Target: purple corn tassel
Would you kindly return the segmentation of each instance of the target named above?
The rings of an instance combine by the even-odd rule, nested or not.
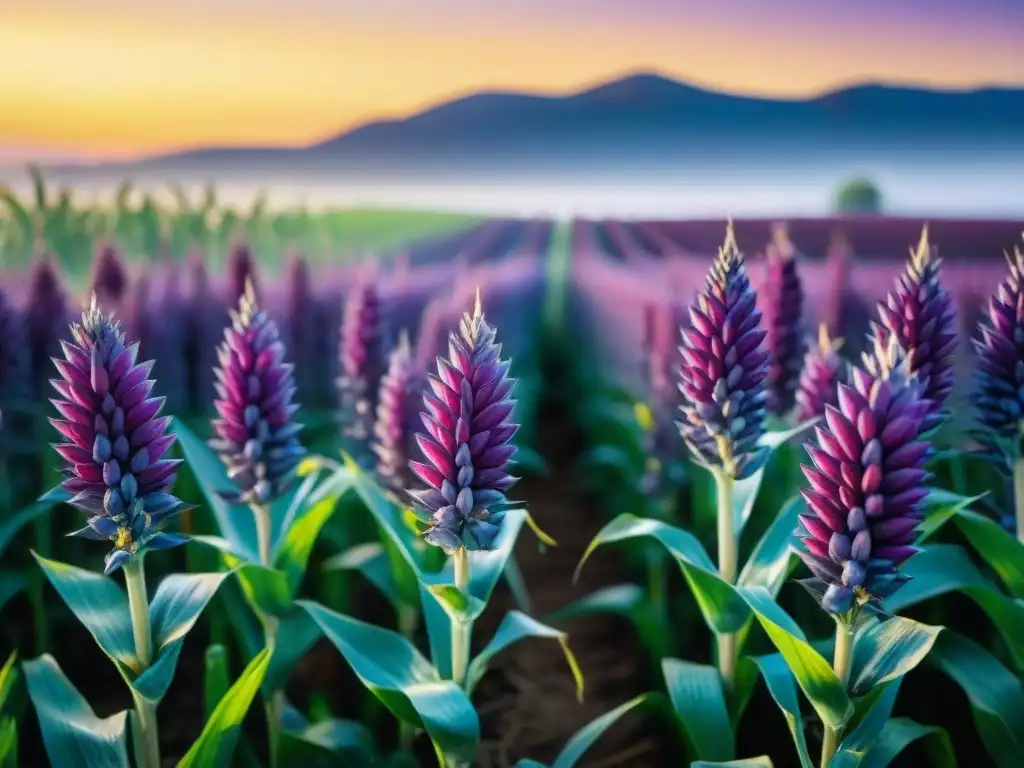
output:
[[[64,419],[49,419],[66,440],[53,447],[69,465],[62,486],[72,497],[69,502],[88,514],[88,525],[72,534],[100,541],[113,541],[114,549],[106,555],[106,573],[110,573],[148,550],[169,548],[188,541],[184,535],[164,532],[161,527],[173,516],[190,507],[170,493],[180,461],[163,458],[176,438],[164,433],[171,419],[159,416],[164,398],[150,397],[154,382],[148,378],[153,362],[137,364],[138,344],[127,344],[124,333],[102,313],[94,295],[90,308],[83,313],[81,324],[71,325],[72,342],[62,344],[64,358],[52,359],[62,378],[50,381],[61,397],[51,401]]]
[[[799,424],[824,415],[826,405],[834,405],[836,401],[838,384],[845,381],[845,362],[838,353],[843,344],[843,340],[830,338],[827,322],[820,325],[817,343],[806,354],[795,397],[797,408],[796,415]]]
[[[354,458],[365,464],[371,460],[368,449],[368,442],[371,438],[376,396],[383,366],[382,307],[376,283],[371,280],[361,280],[347,297],[342,324],[340,355],[341,375],[338,381],[340,393],[345,436],[355,443],[355,451],[361,454]]]
[[[291,403],[296,390],[292,365],[284,361],[284,346],[279,339],[277,326],[257,304],[254,285],[249,282],[237,308],[230,311],[232,324],[224,331],[224,341],[218,351],[218,366],[215,371],[218,400],[214,402],[219,418],[212,422],[216,437],[208,443],[220,456],[239,491],[222,494],[232,504],[269,504],[287,490],[306,451],[297,438],[302,426],[291,419],[300,406]]]
[[[94,259],[91,281],[91,291],[96,296],[100,306],[107,311],[113,311],[121,306],[128,289],[128,275],[122,256],[116,247],[110,243],[105,243],[99,249]]]
[[[766,276],[759,295],[766,333],[766,348],[771,354],[771,361],[766,381],[766,387],[769,394],[768,409],[779,417],[787,415],[795,405],[795,395],[805,353],[804,332],[802,323],[803,301],[803,290],[797,270],[797,255],[784,226],[780,225],[773,230],[773,241],[766,250],[767,267]]]
[[[188,272],[190,283],[190,293],[187,299],[188,308],[183,318],[184,334],[184,355],[186,362],[186,386],[190,411],[194,413],[204,413],[215,396],[213,371],[217,361],[216,350],[218,337],[222,329],[222,310],[210,291],[210,284],[203,253],[194,249],[189,255]]]
[[[730,223],[724,244],[707,276],[704,287],[690,311],[691,327],[681,331],[683,363],[680,368],[680,389],[685,400],[681,408],[684,418],[678,426],[689,449],[708,465],[722,467],[733,479],[742,479],[756,472],[767,460],[767,450],[757,445],[764,433],[765,409],[768,396],[764,383],[769,369],[770,355],[763,345],[765,331],[760,328],[761,314],[756,307],[756,296],[750,285],[743,255],[737,247]]]
[[[377,457],[377,473],[394,492],[408,488],[409,446],[413,420],[413,404],[422,391],[422,383],[412,355],[408,336],[403,330],[398,345],[390,354],[388,370],[381,380],[374,431],[375,438],[373,450]]]
[[[229,250],[227,260],[227,299],[230,306],[236,307],[245,294],[249,282],[258,287],[256,277],[256,269],[251,250],[243,240],[237,238]]]
[[[449,334],[449,359],[437,358],[437,376],[427,376],[431,391],[424,391],[423,401],[426,411],[420,415],[427,433],[415,436],[426,462],[410,461],[410,469],[430,488],[411,493],[417,504],[432,516],[431,524],[425,535],[425,540],[451,554],[464,547],[468,550],[492,550],[499,534],[507,503],[505,492],[518,480],[509,474],[510,463],[515,452],[511,439],[520,427],[510,421],[516,404],[511,395],[515,380],[508,377],[510,362],[500,360],[501,345],[495,342],[496,332],[485,320],[478,295],[473,314],[466,313],[461,320],[458,333]]]
[[[1009,273],[990,300],[986,318],[979,324],[980,338],[973,341],[978,360],[974,378],[974,401],[981,430],[978,437],[981,442],[1011,463],[1022,457],[1021,438],[1024,433],[1024,254],[1018,248],[1012,257],[1008,257]]]
[[[60,343],[66,332],[69,315],[65,294],[57,273],[49,256],[44,255],[34,265],[29,279],[28,296],[25,311],[26,328],[32,376],[32,395],[42,396],[49,376],[51,358],[60,354]]]
[[[851,386],[838,385],[837,407],[825,406],[826,427],[816,427],[817,439],[804,444],[814,466],[802,467],[811,488],[803,491],[808,513],[801,515],[798,533],[805,547],[799,554],[824,588],[822,607],[829,612],[840,616],[872,600],[885,600],[909,579],[896,569],[918,551],[913,545],[923,513],[922,505],[928,493],[925,484],[931,475],[922,468],[931,444],[921,437],[932,405],[923,395],[924,385],[910,370],[909,359],[893,338],[886,350],[876,349],[876,375],[859,368],[851,368]]]
[[[955,375],[954,354],[957,342],[956,329],[956,315],[953,298],[939,280],[940,260],[928,241],[928,229],[923,227],[918,247],[912,252],[904,274],[900,277],[897,287],[879,307],[880,323],[875,326],[876,348],[886,349],[888,338],[891,334],[907,352],[912,372],[922,380],[925,395],[932,408],[925,423],[925,431],[930,431],[942,423],[947,415],[943,407],[953,387]],[[875,362],[870,351],[864,354],[864,364],[869,372],[876,373]]]
[[[325,359],[317,348],[317,336],[323,332],[324,321],[320,302],[313,296],[308,265],[303,257],[293,254],[287,262],[285,279],[286,307],[286,333],[289,351],[295,363],[299,399],[307,404],[321,402],[326,370]]]

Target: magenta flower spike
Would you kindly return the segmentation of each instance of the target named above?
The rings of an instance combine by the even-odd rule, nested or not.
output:
[[[814,466],[802,467],[811,488],[802,491],[808,510],[801,518],[798,533],[805,547],[799,554],[819,582],[824,610],[841,617],[856,607],[892,596],[908,579],[897,568],[918,551],[915,546],[930,474],[922,467],[931,445],[922,436],[932,405],[923,395],[924,384],[912,373],[908,357],[893,338],[887,348],[875,351],[876,373],[851,367],[851,386],[838,385],[837,406],[825,405],[825,427],[816,427],[817,439],[804,444]]]
[[[349,294],[345,302],[341,333],[340,363],[341,373],[338,382],[341,398],[344,435],[356,444],[353,448],[363,455],[354,457],[364,464],[373,459],[366,446],[372,435],[376,395],[384,363],[383,357],[382,306],[376,283],[369,279],[362,279]]]
[[[722,468],[732,479],[744,479],[762,467],[768,455],[767,449],[757,446],[764,433],[765,409],[768,398],[765,383],[770,363],[770,354],[763,345],[766,334],[761,327],[761,314],[756,307],[756,296],[750,285],[743,254],[738,250],[730,222],[724,244],[708,274],[704,287],[690,311],[691,327],[681,330],[683,341],[679,385],[685,401],[681,408],[684,418],[678,425],[685,441],[692,452],[708,465]]]
[[[101,307],[108,311],[112,311],[120,306],[126,295],[129,281],[126,268],[122,256],[116,247],[111,243],[104,243],[96,254],[93,266],[91,282],[91,290],[96,296]]]
[[[499,534],[507,503],[505,492],[518,480],[508,471],[516,448],[510,443],[519,426],[511,421],[515,404],[511,394],[515,380],[508,377],[509,361],[500,359],[501,345],[495,342],[496,332],[485,320],[478,293],[473,314],[464,313],[457,333],[450,333],[448,359],[437,358],[437,375],[428,375],[429,390],[422,395],[426,411],[420,415],[427,434],[416,434],[416,440],[426,461],[410,461],[410,469],[429,487],[424,491],[410,492],[417,505],[431,515],[430,527],[425,534],[425,540],[452,555],[463,547],[467,550],[491,550]]]
[[[154,382],[148,378],[153,362],[135,363],[139,345],[127,343],[124,332],[99,309],[95,295],[89,308],[83,314],[81,323],[71,325],[72,342],[62,343],[64,359],[53,359],[61,378],[50,382],[61,398],[51,400],[63,418],[49,420],[66,440],[53,446],[68,465],[62,487],[73,496],[68,502],[88,514],[87,526],[71,534],[113,543],[114,548],[106,557],[106,573],[112,572],[148,550],[169,548],[188,541],[186,536],[163,531],[163,525],[173,516],[191,507],[169,493],[181,461],[163,458],[176,438],[165,434],[170,418],[159,416],[164,398],[150,397]]]
[[[979,325],[980,337],[972,342],[977,354],[977,368],[974,374],[974,402],[981,430],[978,439],[995,452],[1002,461],[1010,464],[1022,457],[1021,439],[1024,434],[1024,254],[1017,248],[1012,257],[1007,257],[1009,272],[989,301],[987,316]]]
[[[827,322],[820,325],[817,343],[806,354],[795,397],[797,422],[803,423],[824,415],[826,405],[834,405],[836,401],[838,384],[845,381],[846,363],[838,354],[843,344],[843,340],[830,338]]]
[[[381,380],[374,434],[373,450],[377,457],[377,473],[394,492],[408,488],[409,446],[413,428],[413,403],[422,391],[422,380],[413,358],[407,333],[402,331],[398,345],[390,354],[388,370]]]
[[[258,305],[253,283],[249,281],[236,309],[230,310],[231,324],[224,330],[224,340],[218,351],[219,366],[215,369],[217,398],[214,404],[219,416],[213,423],[215,437],[208,443],[220,456],[238,490],[222,494],[232,504],[267,505],[284,493],[294,480],[296,468],[306,452],[298,438],[302,425],[292,419],[299,406],[291,402],[296,390],[292,365],[284,361],[285,350],[276,325]]]
[[[880,323],[875,325],[876,348],[886,349],[888,338],[891,334],[907,352],[911,371],[922,380],[925,398],[929,399],[931,410],[925,423],[925,432],[940,426],[947,416],[943,407],[953,387],[955,374],[954,353],[957,343],[955,306],[952,297],[939,280],[940,260],[928,240],[928,228],[924,226],[917,249],[912,251],[904,273],[899,280],[896,288],[878,308]],[[876,364],[870,350],[864,354],[864,365],[869,372],[876,372]]]
[[[759,295],[766,335],[765,346],[772,356],[765,384],[769,394],[768,409],[779,417],[788,415],[795,403],[795,396],[805,354],[804,330],[802,321],[803,307],[803,290],[797,269],[797,252],[788,237],[788,232],[782,224],[773,228],[773,241],[766,250],[767,270]]]
[[[248,245],[242,239],[236,239],[228,252],[227,263],[228,299],[231,306],[236,306],[243,297],[250,282],[257,287],[256,268],[252,253]]]

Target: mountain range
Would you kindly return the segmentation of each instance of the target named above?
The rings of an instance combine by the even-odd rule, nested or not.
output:
[[[810,163],[858,156],[874,162],[911,157],[972,156],[995,158],[1024,155],[1024,89],[990,88],[968,91],[935,90],[878,84],[854,86],[806,99],[774,99],[709,91],[655,74],[640,73],[569,95],[555,96],[508,92],[484,92],[453,100],[402,119],[372,122],[306,147],[216,148],[190,150],[126,163],[51,167],[49,171],[61,175],[124,173],[267,175],[276,173],[344,175],[345,179],[474,175],[485,172],[528,175],[542,170],[575,174],[655,171],[715,164],[749,164],[796,155]]]

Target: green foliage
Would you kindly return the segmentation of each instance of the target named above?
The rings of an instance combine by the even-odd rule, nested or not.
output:
[[[882,195],[874,183],[864,178],[854,178],[842,183],[836,193],[834,205],[834,211],[838,214],[879,214],[882,209]]]

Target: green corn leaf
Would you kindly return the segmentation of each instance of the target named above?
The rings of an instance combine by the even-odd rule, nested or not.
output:
[[[676,731],[682,745],[683,739],[676,716],[668,699],[661,693],[652,693],[642,695],[621,705],[598,717],[575,733],[563,748],[550,768],[572,768],[602,736],[627,714],[641,709],[652,711],[671,725]],[[516,763],[516,768],[549,768],[533,760],[521,760]]]
[[[517,642],[529,638],[544,638],[556,640],[560,645],[576,685],[578,699],[582,701],[584,686],[584,682],[577,662],[569,647],[567,634],[546,625],[518,611],[510,611],[504,618],[491,640],[470,663],[467,672],[465,687],[468,695],[472,695],[473,690],[482,678],[489,663],[500,653]]]
[[[750,610],[735,588],[720,578],[714,565],[699,541],[691,533],[657,520],[642,518],[626,513],[618,516],[602,528],[587,547],[576,570],[575,579],[590,556],[601,545],[649,536],[661,543],[678,564],[692,591],[707,623],[717,633],[737,632],[750,615]]]
[[[287,580],[292,596],[296,593],[304,576],[313,547],[324,525],[334,512],[340,499],[348,490],[352,480],[337,476],[330,477],[325,484],[326,488],[311,495],[297,494],[296,505],[302,500],[308,500],[308,504],[301,505],[281,537],[274,562],[276,567],[287,575]]]
[[[805,503],[801,495],[797,495],[782,507],[772,524],[767,529],[740,573],[737,582],[741,586],[766,588],[771,595],[777,595],[791,569],[794,557],[793,548],[797,540],[795,534],[798,517],[805,510]]]
[[[702,760],[719,761],[733,761],[735,753],[733,733],[719,671],[714,667],[673,659],[666,659],[661,663],[666,686],[672,704],[696,756]]]
[[[231,491],[234,487],[227,476],[225,468],[215,453],[186,426],[182,419],[175,417],[172,421],[171,430],[176,436],[188,467],[194,475],[208,507],[212,511],[220,532],[240,558],[252,562],[258,562],[259,558],[255,519],[252,511],[246,506],[233,506],[223,499],[218,491]]]
[[[635,629],[644,646],[656,661],[664,658],[668,652],[669,639],[664,629],[656,619],[645,590],[637,584],[621,584],[604,588],[582,598],[548,615],[544,621],[549,624],[559,625],[596,614],[611,614],[627,619]]]
[[[132,687],[144,698],[153,703],[159,702],[166,693],[172,681],[185,637],[195,624],[204,609],[230,573],[209,573],[205,574],[172,574],[161,582],[150,604],[152,632],[155,653],[153,662],[143,674],[131,681]]]
[[[28,692],[36,712],[50,764],[64,768],[129,768],[126,743],[127,712],[121,712],[104,719],[97,717],[91,707],[66,677],[52,656],[45,654],[36,659],[22,663],[22,668]]]
[[[5,768],[18,768],[18,760],[19,728],[17,720],[13,717],[0,718],[0,767]]]
[[[263,689],[267,693],[283,689],[292,670],[321,636],[321,629],[308,613],[294,603],[287,612],[277,617],[278,625],[274,650],[265,678]]]
[[[1024,544],[1003,529],[992,520],[965,508],[955,517],[955,523],[981,557],[997,574],[1015,598],[1024,598]]]
[[[855,638],[851,675],[852,685],[850,689],[854,695],[864,695],[874,687],[903,676],[920,664],[932,648],[943,627],[927,625],[901,617],[893,617],[884,621],[870,624]]]
[[[317,485],[321,476],[320,466],[315,466],[303,475],[300,483],[289,488],[282,498],[275,501],[274,508],[281,513],[272,517],[272,533],[271,562],[277,564],[285,535],[300,517],[304,516],[315,502],[323,499],[328,494],[324,492],[327,486],[338,487],[343,483],[343,478],[332,476],[329,482],[323,483],[318,489]]]
[[[425,546],[418,535],[406,521],[402,508],[392,502],[376,482],[359,467],[351,458],[346,456],[344,466],[337,471],[349,473],[353,489],[376,521],[383,535],[390,539],[413,575],[419,571],[421,561],[418,553]]]
[[[749,477],[735,483],[733,489],[733,503],[735,531],[737,536],[741,534],[751,516],[764,476],[765,469],[763,467]],[[778,448],[814,425],[817,419],[800,424],[789,430],[768,432],[763,435],[758,445],[768,449],[770,455],[774,453]]]
[[[436,669],[405,639],[394,632],[347,617],[310,601],[298,601],[298,605],[307,611],[327,638],[338,650],[367,688],[402,721],[427,731],[440,755],[465,761],[474,759],[480,737],[480,725],[475,710],[464,692],[451,681],[442,680]]]
[[[922,725],[908,718],[891,718],[886,723],[878,739],[872,748],[859,764],[859,768],[885,768],[908,746],[915,741],[927,738],[928,765],[932,768],[956,768],[957,764],[955,751],[946,731],[940,727]]]
[[[217,768],[232,764],[232,757],[239,739],[242,723],[260,688],[270,660],[271,648],[265,648],[248,664],[239,677],[219,702],[199,737],[178,764],[178,768]]]
[[[719,762],[699,760],[690,763],[690,768],[712,768],[716,767],[725,768],[773,768],[773,764],[771,760],[768,756],[760,756],[753,758],[746,758]]]
[[[857,702],[854,714],[849,723],[835,754],[827,768],[857,768],[866,754],[876,743],[894,708],[902,677],[877,686]]]
[[[58,485],[34,503],[0,522],[0,555],[2,555],[13,538],[27,525],[39,518],[52,513],[55,507],[71,498],[70,494]]]
[[[6,662],[0,670],[0,713],[4,710],[7,705],[12,689],[17,678],[16,664],[17,660],[17,651],[12,651]]]
[[[885,602],[887,611],[898,612],[905,608],[955,591],[960,592],[972,599],[989,617],[1007,645],[1018,668],[1024,670],[1024,604],[1013,600],[995,589],[975,565],[967,553],[960,546],[939,544],[931,545],[906,562],[902,572],[913,578]]]
[[[230,685],[226,648],[221,644],[214,644],[207,647],[204,657],[204,722],[210,719],[217,705],[223,698],[229,689]]]
[[[987,493],[972,497],[966,497],[941,488],[929,488],[924,504],[925,508],[925,518],[918,527],[919,534],[918,543],[923,542],[932,536],[948,522],[954,519],[963,511],[986,496]]]
[[[33,552],[35,558],[50,582],[67,605],[96,641],[99,646],[119,667],[138,667],[127,598],[122,589],[109,577],[64,563],[44,558]]]
[[[403,606],[402,599],[394,580],[389,559],[381,542],[368,542],[355,546],[324,561],[322,567],[326,570],[353,570],[358,572],[384,596],[397,612]]]
[[[451,677],[451,625],[450,606],[445,606],[432,589],[454,583],[454,566],[451,558],[446,558],[443,568],[437,573],[420,572],[420,594],[432,659],[440,675],[446,678]],[[473,605],[486,605],[510,557],[523,525],[527,520],[528,515],[523,509],[511,509],[506,512],[501,532],[495,542],[495,550],[469,552],[469,593],[478,602]]]
[[[815,768],[809,754],[803,727],[803,722],[795,679],[782,655],[777,653],[769,655],[756,657],[752,659],[758,668],[770,694],[782,713],[793,737],[798,757],[802,768]]]
[[[946,631],[938,638],[928,660],[957,683],[966,695],[971,705],[975,725],[989,755],[999,768],[1018,768],[1024,764],[1024,704],[1024,690],[1020,681],[985,649],[965,637]]]
[[[27,585],[24,579],[20,574],[6,573],[0,573],[0,612],[2,612],[4,606],[22,590]]]
[[[226,538],[213,536],[194,536],[192,542],[198,544],[214,548],[222,553],[225,564],[236,573],[246,599],[263,614],[278,615],[288,610],[292,603],[292,591],[287,574],[279,570],[247,561],[244,556],[232,542]]]
[[[773,601],[772,596],[762,587],[743,587],[738,590],[747,602],[772,642],[785,659],[798,684],[824,723],[832,728],[841,728],[853,713],[853,705],[844,687],[827,661],[808,643],[801,630],[787,613]]]
[[[342,765],[347,767],[370,768],[378,764],[375,753],[372,734],[366,726],[356,721],[340,719],[330,719],[311,723],[294,707],[286,706],[282,718],[282,735],[279,758],[282,765],[300,765],[306,768],[313,768]]]

